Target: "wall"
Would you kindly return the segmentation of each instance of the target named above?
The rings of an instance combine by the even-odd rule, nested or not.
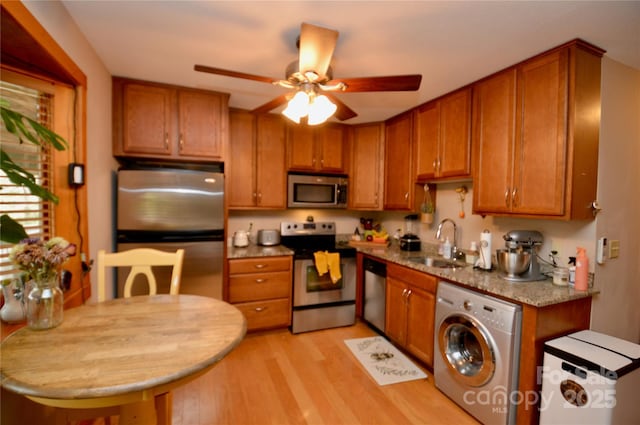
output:
[[[603,210],[598,216],[596,229],[597,237],[620,240],[620,257],[596,266],[596,283],[601,292],[593,301],[591,329],[635,342],[640,344],[640,310],[637,305],[640,300],[640,222],[638,212],[640,208],[640,103],[640,71],[604,57],[602,71],[602,105],[599,153],[599,165],[598,198]]]
[[[110,250],[112,246],[111,189],[111,171],[117,164],[112,160],[111,115],[111,75],[61,3],[57,1],[25,1],[25,6],[87,76],[87,118],[86,139],[87,147],[86,182],[88,191],[89,231],[89,259],[96,259],[98,249]],[[91,276],[92,288],[92,298],[95,299],[97,277],[94,269]]]

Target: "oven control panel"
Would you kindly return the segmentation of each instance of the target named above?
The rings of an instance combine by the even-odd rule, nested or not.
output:
[[[316,235],[336,235],[336,229],[335,222],[311,222],[307,221],[305,222],[282,222],[280,231],[282,236],[293,236]]]

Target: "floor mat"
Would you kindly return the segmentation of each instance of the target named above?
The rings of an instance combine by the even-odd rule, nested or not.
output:
[[[412,363],[413,362],[384,338],[380,336],[372,337],[352,339],[348,339],[344,341],[347,346],[352,352],[356,358],[379,385],[385,385],[419,379],[428,378],[425,373]]]

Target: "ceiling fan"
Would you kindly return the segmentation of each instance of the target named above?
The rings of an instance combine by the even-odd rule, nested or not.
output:
[[[390,76],[347,78],[334,78],[330,64],[338,37],[338,31],[302,22],[300,35],[298,39],[299,59],[289,64],[285,71],[286,79],[277,79],[201,65],[194,65],[196,71],[274,84],[294,91],[276,98],[252,110],[253,113],[266,113],[289,101],[289,105],[282,113],[297,122],[308,113],[308,124],[319,124],[335,113],[336,117],[342,121],[355,117],[358,114],[337,98],[333,93],[338,92],[414,91],[419,89],[422,76],[418,74]],[[329,101],[330,112],[324,113],[322,119],[314,118],[311,109],[311,104],[322,105]],[[305,112],[293,111],[293,116],[286,114],[298,106],[304,106]]]

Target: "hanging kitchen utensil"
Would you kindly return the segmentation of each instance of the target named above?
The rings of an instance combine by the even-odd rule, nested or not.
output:
[[[464,203],[465,198],[468,191],[466,186],[463,185],[463,186],[456,188],[456,192],[458,193],[460,200],[460,208],[459,217],[461,218],[465,218]]]

